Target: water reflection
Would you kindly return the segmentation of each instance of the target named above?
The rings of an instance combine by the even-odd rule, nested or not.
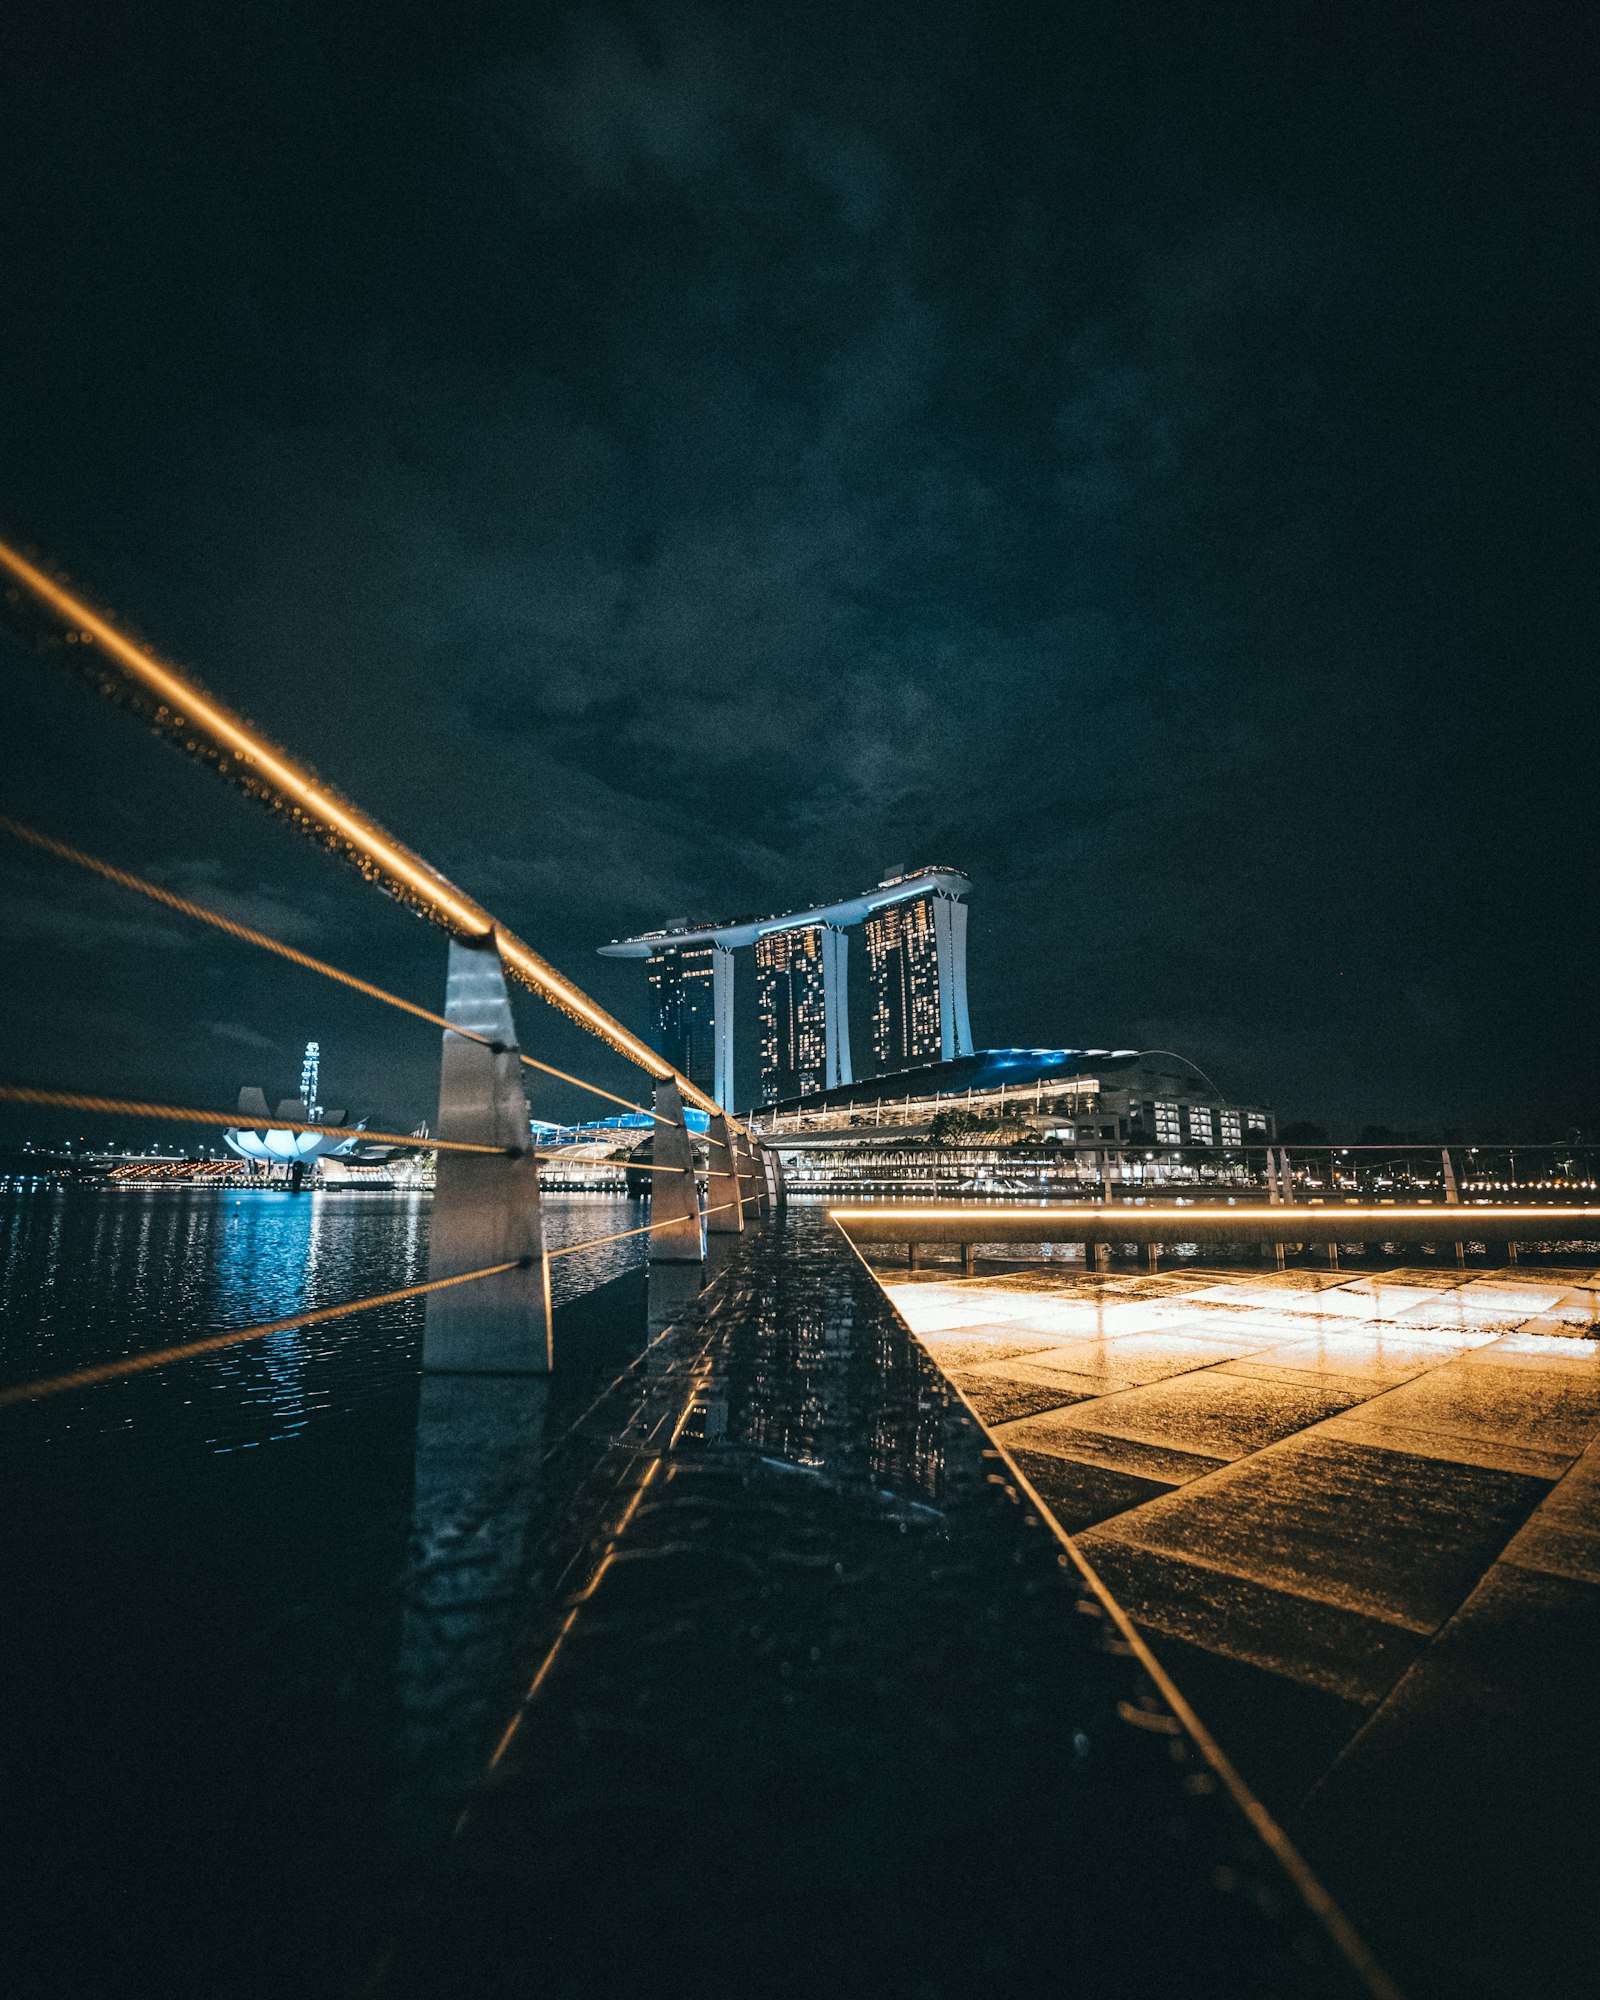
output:
[[[429,1204],[426,1194],[323,1191],[296,1198],[275,1190],[70,1188],[31,1190],[0,1197],[0,1272],[4,1281],[4,1316],[0,1328],[0,1379],[17,1382],[405,1286],[425,1276]],[[286,1442],[315,1420],[395,1395],[415,1376],[422,1304],[407,1302],[204,1356],[176,1367],[8,1412],[5,1441],[14,1451],[27,1442],[90,1450],[93,1440],[136,1437],[155,1463],[192,1447],[222,1453]],[[626,1231],[644,1219],[645,1204],[605,1195],[549,1198],[545,1223],[551,1248]],[[552,1266],[552,1294],[558,1306],[643,1264],[643,1240],[631,1238],[560,1258]]]

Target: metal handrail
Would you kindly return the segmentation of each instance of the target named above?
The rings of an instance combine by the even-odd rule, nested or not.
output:
[[[161,733],[211,764],[248,793],[292,818],[297,826],[354,864],[358,872],[459,939],[478,944],[494,943],[508,972],[657,1080],[674,1080],[687,1100],[710,1113],[722,1109],[712,1097],[627,1029],[478,902],[226,705],[209,695],[193,678],[154,655],[16,549],[0,540],[0,566],[47,612],[66,627],[65,638],[92,649],[85,659],[103,692],[130,701]]]

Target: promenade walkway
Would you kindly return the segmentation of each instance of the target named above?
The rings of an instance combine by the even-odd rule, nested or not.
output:
[[[1141,1627],[1178,1684],[1413,1996],[1538,1996],[1592,1989],[1600,1970],[1593,1918],[1592,1858],[1600,1845],[1600,1733],[1594,1691],[1600,1648],[1600,1271],[1523,1265],[1484,1273],[1425,1266],[1362,1274],[1189,1269],[1158,1275],[1098,1276],[1055,1263],[968,1279],[882,1268],[885,1290],[1028,1486]]]
[[[580,1551],[563,1566],[527,1689],[462,1804],[445,1851],[422,1857],[396,1894],[387,1942],[364,1990],[388,1996],[710,1993],[934,2000],[1079,1992],[1167,2000],[1374,1993],[1330,1944],[1274,1851],[1217,1783],[966,1410],[824,1213],[795,1210],[734,1246],[726,1270],[700,1296],[652,1304],[658,1338],[549,1467],[586,1521]]]

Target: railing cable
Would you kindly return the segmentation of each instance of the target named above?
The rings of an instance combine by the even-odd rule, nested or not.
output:
[[[254,1341],[275,1334],[296,1331],[318,1323],[418,1297],[471,1281],[529,1267],[534,1260],[524,1257],[444,1278],[425,1281],[363,1299],[315,1309],[260,1325],[75,1370],[59,1375],[0,1387],[0,1409],[166,1366]],[[548,1261],[674,1225],[680,1219],[670,1218],[629,1230],[548,1251]],[[708,1216],[740,1204],[726,1202],[703,1212]]]
[[[0,540],[0,567],[65,629],[67,638],[91,649],[83,658],[103,692],[126,699],[166,738],[212,764],[243,790],[284,814],[409,906],[443,925],[454,937],[479,944],[493,942],[506,969],[650,1076],[676,1081],[687,1101],[710,1113],[720,1109],[710,1095],[631,1032],[477,902],[378,823],[189,677],[123,633],[112,622],[19,551]]]
[[[223,1112],[49,1090],[27,1086],[0,1084],[0,1102],[199,1125],[225,1129],[259,1129],[345,1138],[412,1149],[510,1157],[528,1156],[568,1164],[603,1165],[634,1172],[685,1173],[694,1169],[627,1160],[577,1162],[571,1153],[491,1145],[377,1131],[364,1127],[333,1126],[269,1114],[264,1120],[241,1111]]]
[[[330,1320],[413,1298],[486,1277],[530,1266],[532,1259],[517,1259],[445,1278],[429,1280],[356,1301],[316,1309],[260,1325],[136,1355],[58,1375],[0,1388],[0,1409],[146,1371]]]
[[[91,874],[213,928],[237,940],[251,944],[356,991],[493,1050],[504,1046],[443,1016],[204,905],[9,816],[0,813],[0,832]],[[651,1109],[516,1050],[520,1063],[658,1122],[673,1123]]]
[[[684,1218],[669,1217],[660,1222],[654,1222],[627,1230],[548,1251],[547,1256],[549,1260],[620,1241],[661,1228],[680,1226]],[[743,1201],[718,1204],[701,1212],[701,1219],[743,1205]]]

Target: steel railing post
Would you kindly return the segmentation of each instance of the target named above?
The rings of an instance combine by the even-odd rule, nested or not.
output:
[[[704,1251],[693,1147],[685,1120],[680,1092],[674,1080],[658,1080],[654,1094],[653,1164],[671,1170],[650,1175],[651,1229],[648,1237],[650,1262],[702,1262]]]
[[[719,1112],[711,1117],[708,1135],[708,1153],[706,1227],[708,1234],[739,1234],[743,1228],[743,1196],[738,1157],[727,1114]]]
[[[500,1154],[439,1153],[429,1237],[429,1276],[433,1281],[514,1259],[519,1267],[494,1277],[428,1295],[422,1364],[425,1372],[476,1374],[543,1374],[552,1366],[551,1306],[536,1157],[504,970],[497,945],[450,941],[445,1016],[467,1033],[443,1033],[437,1132],[441,1139],[504,1148]]]

